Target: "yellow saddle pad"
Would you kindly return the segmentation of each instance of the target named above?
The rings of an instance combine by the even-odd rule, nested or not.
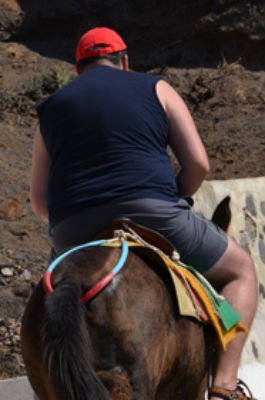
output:
[[[142,250],[146,253],[152,254],[160,259],[160,264],[167,268],[174,286],[179,309],[180,315],[192,317],[203,323],[212,324],[216,332],[222,347],[226,349],[228,343],[235,338],[238,333],[247,331],[246,327],[240,322],[240,318],[232,308],[211,286],[198,272],[193,273],[180,262],[173,260],[160,249],[142,240],[138,235],[132,239],[132,235],[127,232],[123,232],[125,238],[130,248],[141,256]],[[120,246],[121,242],[121,238],[117,236],[117,241],[106,244],[106,246]],[[216,308],[216,302],[220,303],[222,307]],[[219,310],[225,309],[225,313]],[[230,321],[227,325],[225,320]],[[127,241],[126,237],[130,238]],[[153,259],[151,254],[150,259]]]

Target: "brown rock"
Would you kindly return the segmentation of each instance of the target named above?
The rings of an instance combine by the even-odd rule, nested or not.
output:
[[[8,200],[5,204],[3,210],[4,219],[9,220],[9,221],[21,219],[24,215],[25,217],[25,211],[19,201],[15,199],[10,199],[12,200]]]

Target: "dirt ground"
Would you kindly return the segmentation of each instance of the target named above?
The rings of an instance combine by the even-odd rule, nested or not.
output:
[[[42,57],[20,44],[8,42],[0,44],[0,167],[1,171],[0,178],[1,185],[0,198],[0,332],[0,379],[25,373],[20,353],[19,340],[20,321],[26,303],[33,289],[45,270],[49,251],[49,244],[46,225],[35,217],[30,209],[29,198],[29,180],[33,137],[37,125],[35,107],[39,101],[74,77],[74,70],[72,65],[66,62]],[[265,137],[264,133],[265,119],[265,71],[248,71],[238,63],[229,64],[224,60],[218,68],[206,69],[202,68],[178,69],[165,65],[148,72],[159,74],[173,85],[186,101],[191,111],[208,152],[211,164],[211,171],[207,179],[225,179],[263,176],[265,169]]]

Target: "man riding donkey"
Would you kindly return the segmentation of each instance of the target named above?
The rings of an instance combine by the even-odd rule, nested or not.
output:
[[[184,102],[172,87],[158,76],[129,71],[127,47],[122,38],[112,29],[102,27],[89,30],[81,37],[76,50],[76,65],[78,77],[51,96],[38,107],[40,130],[36,135],[34,145],[31,190],[32,209],[48,223],[54,252],[58,254],[64,249],[89,241],[110,225],[113,219],[125,217],[163,234],[173,245],[180,255],[181,261],[196,268],[226,298],[241,317],[244,325],[250,329],[257,306],[257,283],[254,266],[250,256],[219,228],[213,223],[193,213],[185,198],[195,193],[209,171],[209,163],[206,152],[191,116]],[[241,354],[248,334],[241,332],[229,345],[227,351],[220,350],[215,353],[212,382],[208,395],[211,400],[224,399],[245,400],[251,398],[237,378]],[[175,177],[167,151],[169,143],[181,167],[179,174]]]

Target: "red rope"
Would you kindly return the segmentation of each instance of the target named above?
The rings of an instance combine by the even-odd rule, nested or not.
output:
[[[115,276],[113,272],[112,271],[103,278],[96,284],[86,292],[85,293],[85,294],[80,297],[80,302],[85,303],[90,300],[94,297],[100,292],[113,280],[114,276]],[[43,280],[43,286],[46,293],[47,294],[52,293],[54,290],[51,283],[51,272],[47,271],[44,275]]]
[[[114,273],[112,271],[102,279],[94,286],[90,289],[83,295],[81,296],[80,301],[83,303],[85,303],[90,300],[94,297],[101,291],[112,281],[114,277]]]

